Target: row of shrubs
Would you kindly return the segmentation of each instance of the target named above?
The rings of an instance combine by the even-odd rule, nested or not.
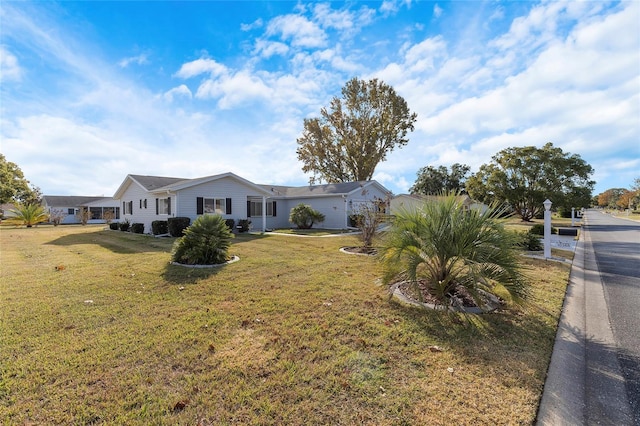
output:
[[[164,235],[168,234],[174,237],[182,237],[186,228],[190,227],[190,218],[186,217],[174,217],[167,220],[156,220],[151,223],[151,231],[153,235]],[[144,233],[144,223],[131,223],[127,220],[118,223],[113,222],[109,224],[110,230],[119,230],[125,232],[130,232],[140,234]],[[247,219],[242,219],[238,221],[238,230],[241,232],[248,232],[251,221]],[[235,219],[225,219],[226,226],[232,231],[235,226]]]

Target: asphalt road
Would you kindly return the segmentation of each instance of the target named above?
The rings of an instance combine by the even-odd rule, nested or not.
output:
[[[565,300],[538,414],[537,426],[572,425],[593,425],[640,426],[640,223],[612,217],[595,210],[589,210],[583,223],[580,239],[577,244]]]
[[[640,223],[614,217],[591,209],[587,214],[586,229],[588,237],[585,243],[585,250],[589,250],[589,243],[593,251],[604,290],[604,296],[608,310],[609,320],[616,348],[616,353],[625,383],[626,391],[635,425],[640,425]]]

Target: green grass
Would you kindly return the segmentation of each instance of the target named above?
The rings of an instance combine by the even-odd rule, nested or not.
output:
[[[535,294],[530,305],[520,310],[476,317],[476,327],[468,327],[462,317],[407,307],[389,298],[385,289],[378,285],[379,269],[374,258],[342,254],[339,247],[359,245],[356,235],[331,238],[296,238],[274,235],[237,235],[230,250],[242,260],[210,271],[169,265],[172,239],[159,239],[87,226],[0,229],[0,376],[0,418],[6,424],[128,424],[132,425],[319,424],[528,424],[533,423],[549,360],[569,270],[567,265],[526,258]],[[441,352],[428,350],[433,344],[445,349]]]

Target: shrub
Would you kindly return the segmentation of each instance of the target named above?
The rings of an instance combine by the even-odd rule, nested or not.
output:
[[[538,234],[536,234],[529,232],[520,232],[518,234],[519,242],[519,246],[526,250],[531,251],[538,251],[543,250],[543,245],[540,239]]]
[[[198,264],[205,265],[220,264],[226,262],[229,258],[228,252],[230,245],[230,241],[233,235],[224,220],[220,215],[204,215],[197,218],[192,225],[185,230],[184,236],[177,240],[174,244],[172,252],[172,258],[174,262],[191,265]]]
[[[251,220],[247,219],[240,219],[238,222],[238,226],[240,226],[239,232],[248,232],[250,227],[251,222],[252,224]]]
[[[63,210],[57,209],[52,209],[50,212],[49,217],[49,221],[55,226],[59,226],[62,221],[63,220],[65,215]]]
[[[456,199],[455,195],[448,195],[445,200],[426,203],[420,210],[399,212],[385,236],[381,258],[384,270],[384,281],[389,284],[400,281],[407,281],[422,300],[429,298],[448,308],[460,306],[465,293],[484,309],[491,298],[491,293],[508,301],[521,302],[529,295],[529,288],[521,271],[514,233],[506,231],[500,219],[502,209],[491,208],[484,212],[473,209],[465,210]]]
[[[9,210],[16,216],[11,220],[15,221],[20,222],[24,225],[29,228],[40,223],[48,220],[48,215],[44,212],[44,207],[38,204],[25,204],[27,205],[18,204],[15,209]]]
[[[235,222],[235,220],[233,219],[226,219],[225,222],[228,228],[232,231],[234,230]]]
[[[169,234],[173,237],[181,237],[184,235],[184,231],[190,224],[190,218],[186,217],[176,217],[168,219],[168,228]]]
[[[128,220],[126,219],[125,221],[121,222],[118,225],[118,229],[119,227],[120,231],[126,232],[129,230],[130,224]]]
[[[530,228],[528,232],[535,235],[544,235],[544,224],[535,224]],[[552,226],[551,231],[552,235],[557,233],[557,228],[553,227]]]
[[[133,223],[131,226],[131,231],[134,233],[139,234],[143,234],[144,232],[144,224],[142,223]]]
[[[292,209],[290,213],[289,222],[293,223],[300,229],[308,229],[312,228],[313,224],[317,222],[322,222],[325,220],[325,216],[321,213],[315,210],[309,205],[304,204],[300,203]]]
[[[154,235],[162,235],[167,234],[169,233],[168,228],[168,221],[164,220],[156,220],[151,223],[152,233]]]
[[[118,223],[113,222],[109,224],[109,228],[112,230],[118,230],[119,226],[119,223]]]

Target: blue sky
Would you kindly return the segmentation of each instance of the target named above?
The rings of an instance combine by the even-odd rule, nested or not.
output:
[[[204,2],[0,2],[0,152],[20,166],[27,178],[47,195],[112,195],[128,173],[194,178],[231,171],[258,184],[305,185],[309,180],[296,156],[296,139],[302,134],[303,118],[317,116],[350,78],[378,78],[393,86],[419,116],[407,146],[395,151],[379,164],[373,177],[395,193],[407,192],[421,167],[464,163],[475,171],[504,147],[552,144],[579,156],[595,168],[596,194],[612,187],[629,187],[640,170],[640,2],[572,1],[568,2],[484,1],[427,2],[421,1],[288,2],[218,1]]]

